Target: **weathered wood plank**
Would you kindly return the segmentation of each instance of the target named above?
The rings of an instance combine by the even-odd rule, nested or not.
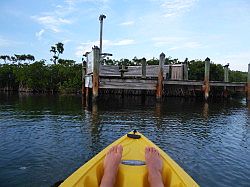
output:
[[[178,80],[166,80],[165,79],[164,84],[169,85],[187,85],[202,86],[204,84],[203,81],[194,81],[190,80],[186,81]],[[216,86],[221,87],[225,86],[230,87],[245,87],[246,83],[242,82],[236,83],[228,83],[215,81],[211,81],[209,82],[210,86]]]
[[[172,65],[171,68],[172,68],[171,73],[171,80],[182,80],[184,79],[183,74],[184,74],[183,71],[184,67],[183,69],[183,64],[175,64],[177,65]]]
[[[116,77],[120,77],[121,75],[121,73],[119,71],[119,66],[111,65],[100,65],[100,71],[99,75],[102,76],[108,76],[112,77],[112,76]]]
[[[147,80],[129,79],[113,79],[101,78],[100,81],[100,88],[117,89],[130,89],[147,90],[156,90],[156,86],[157,82],[156,80]]]
[[[210,81],[210,86],[216,86],[221,87],[225,86],[230,87],[245,87],[246,83],[232,83],[218,82],[214,82]]]
[[[203,81],[190,81],[192,80],[187,81],[175,80],[166,80],[165,79],[164,84],[169,85],[188,85],[197,86],[201,86],[203,85]]]
[[[99,76],[115,77],[119,77],[121,76],[121,72],[119,70],[119,66],[111,65],[100,65],[100,71]],[[128,66],[128,68],[126,72],[124,72],[124,77],[142,77],[142,66]],[[149,77],[158,77],[158,70],[159,66],[157,65],[150,65],[146,66],[146,76]],[[164,65],[163,68],[163,74],[165,80],[166,78],[166,74],[169,73],[169,67],[168,65]]]

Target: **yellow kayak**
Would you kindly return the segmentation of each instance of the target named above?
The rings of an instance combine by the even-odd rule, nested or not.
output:
[[[145,146],[155,147],[159,152],[162,158],[163,162],[163,173],[162,173],[164,185],[166,187],[194,187],[199,186],[184,170],[163,151],[148,139],[140,133],[136,132],[131,132],[115,141],[82,166],[77,170],[62,183],[59,187],[99,187],[103,174],[103,161],[108,150],[113,146],[119,144],[123,146],[123,152],[121,164],[120,163],[116,181],[116,187],[150,187],[148,182],[147,175],[147,168],[145,164]]]

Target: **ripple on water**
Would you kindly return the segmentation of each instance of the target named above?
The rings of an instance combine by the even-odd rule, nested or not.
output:
[[[172,98],[160,105],[150,104],[144,105],[133,100],[126,101],[125,104],[100,102],[98,111],[89,111],[81,108],[77,109],[82,100],[70,100],[70,104],[65,100],[56,99],[44,100],[41,107],[37,106],[36,98],[29,97],[29,104],[22,102],[22,108],[17,108],[17,105],[9,104],[6,111],[4,106],[0,106],[0,181],[12,181],[0,185],[7,186],[49,186],[56,181],[63,179],[104,148],[118,138],[131,130],[136,129],[144,134],[165,151],[179,164],[202,186],[217,186],[221,187],[232,186],[248,186],[250,182],[250,153],[249,149],[250,145],[249,112],[244,105],[237,103],[210,103],[205,106],[203,102],[189,101]]]

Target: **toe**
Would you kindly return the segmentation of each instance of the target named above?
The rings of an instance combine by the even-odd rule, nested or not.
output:
[[[117,153],[122,153],[123,152],[123,148],[122,145],[118,145],[117,148]]]
[[[115,151],[115,146],[114,146],[110,148],[109,153],[111,153]]]
[[[150,147],[150,153],[152,154],[154,152],[154,148],[152,147]]]

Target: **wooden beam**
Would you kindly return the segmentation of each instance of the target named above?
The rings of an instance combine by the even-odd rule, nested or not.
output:
[[[163,79],[164,81],[163,72],[163,68],[165,60],[165,55],[166,54],[162,53],[160,55],[159,65],[158,78],[158,80],[156,90],[156,98],[157,100],[161,100],[162,99],[163,91]]]
[[[164,80],[164,84],[169,85],[182,85],[199,86],[203,86],[204,84],[204,82],[202,81],[190,80],[186,81],[176,80]],[[209,84],[210,86],[221,87],[227,86],[228,87],[237,87],[244,88],[246,84],[245,82],[230,83],[228,82],[229,83],[214,81],[210,81]]]

